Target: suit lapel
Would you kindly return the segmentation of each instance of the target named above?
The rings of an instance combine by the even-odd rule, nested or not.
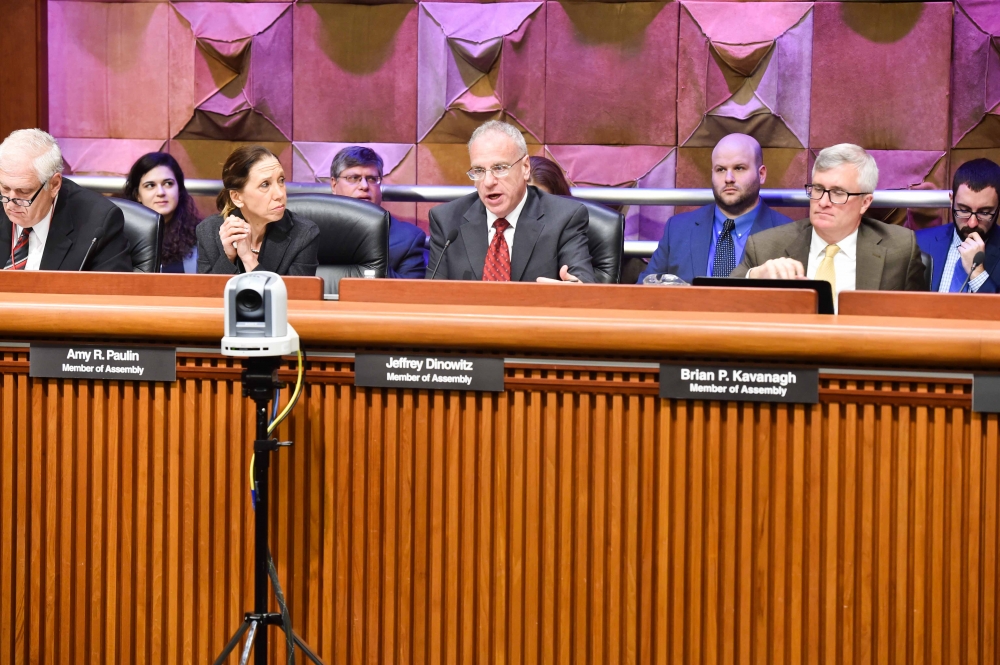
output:
[[[932,268],[932,290],[937,291],[940,284],[944,266],[949,252],[954,231],[954,224],[947,224],[940,227],[937,232],[935,240],[932,244],[933,251],[929,252],[931,255],[933,263]],[[989,260],[989,245],[987,245],[987,263]]]
[[[464,214],[465,223],[460,227],[461,235],[472,270],[476,280],[482,280],[484,264],[488,247],[488,231],[486,225],[486,214],[485,207],[481,200],[477,198],[473,204]]]
[[[758,207],[758,210],[748,235],[753,235],[753,234],[773,227],[773,221],[768,206],[761,201]]]
[[[792,242],[787,245],[785,249],[785,254],[791,258],[798,260],[808,272],[809,252],[812,236],[812,227],[808,219],[797,223],[799,226],[798,233]]]
[[[266,229],[265,236],[258,259],[258,269],[274,272],[278,272],[285,254],[290,244],[291,239],[292,221],[290,215],[287,211],[282,219],[268,225]]]
[[[691,239],[691,275],[707,275],[708,258],[713,235],[713,228],[716,206],[711,205],[704,208],[704,214],[695,219],[696,230]]]
[[[863,218],[859,229],[857,242],[856,273],[856,290],[878,290],[881,282],[885,258],[885,248],[880,245],[881,237],[867,225]]]
[[[66,207],[71,192],[66,189],[64,181],[64,187],[59,196],[49,225],[49,229],[38,270],[59,270],[66,255],[72,246],[76,229],[71,220],[67,218]],[[77,270],[81,266],[69,266],[73,270]]]
[[[543,225],[543,214],[540,209],[538,196],[529,188],[525,204],[518,219],[514,235],[514,244],[511,257],[511,281],[520,281],[528,262]]]

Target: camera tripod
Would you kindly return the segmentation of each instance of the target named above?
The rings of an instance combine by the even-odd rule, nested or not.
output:
[[[278,380],[279,357],[258,357],[245,360],[242,374],[243,396],[254,400],[256,416],[256,438],[253,445],[254,456],[253,476],[256,489],[254,553],[254,611],[245,613],[244,620],[213,664],[222,665],[238,644],[243,635],[248,633],[239,664],[246,665],[253,649],[255,665],[268,665],[267,633],[269,626],[277,626],[290,635],[292,644],[300,649],[313,664],[324,665],[321,661],[291,628],[290,621],[286,623],[287,614],[269,612],[269,575],[270,557],[268,543],[268,478],[270,453],[282,446],[288,446],[292,442],[279,442],[268,435],[268,405],[276,389],[283,385]]]

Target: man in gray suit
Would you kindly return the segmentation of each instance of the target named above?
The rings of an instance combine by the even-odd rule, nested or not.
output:
[[[781,279],[821,279],[831,282],[836,295],[846,290],[926,290],[926,277],[915,235],[911,230],[863,217],[871,203],[878,179],[878,169],[874,159],[861,147],[851,144],[839,144],[820,151],[813,168],[812,182],[805,187],[810,199],[810,214],[808,219],[763,231],[748,238],[743,261],[730,276],[739,277]]]
[[[524,138],[516,128],[505,122],[489,121],[475,130],[468,144],[471,166],[468,175],[476,184],[477,192],[432,209],[430,213],[430,256],[427,278],[496,281],[544,281],[595,282],[587,236],[589,217],[586,207],[575,201],[548,194],[528,185],[530,170]]]

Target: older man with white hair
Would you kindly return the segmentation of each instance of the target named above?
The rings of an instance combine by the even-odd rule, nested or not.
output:
[[[476,186],[477,192],[432,209],[430,213],[431,250],[427,278],[493,281],[542,281],[595,282],[587,235],[589,213],[583,204],[544,192],[528,184],[531,174],[524,137],[513,125],[498,121],[489,121],[477,128],[469,141],[470,168],[467,173]]]
[[[62,178],[63,161],[58,144],[52,136],[38,128],[13,131],[0,145],[0,245],[5,255],[4,270],[132,271],[128,242],[123,234],[124,218],[119,208],[103,197]]]
[[[818,279],[830,282],[836,295],[846,290],[927,290],[926,275],[914,233],[909,229],[884,223],[863,216],[871,204],[878,180],[878,169],[873,157],[862,148],[852,144],[839,144],[820,151],[814,166],[811,183],[804,186],[810,198],[810,215],[807,219],[754,234],[748,239],[743,260],[733,273],[733,277],[784,279]]]

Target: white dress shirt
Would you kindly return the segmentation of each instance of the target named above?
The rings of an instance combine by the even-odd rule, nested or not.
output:
[[[857,246],[858,228],[853,233],[836,243],[840,250],[833,256],[835,278],[834,308],[838,309],[839,294],[843,291],[855,290],[856,284]],[[825,256],[828,243],[819,236],[813,228],[806,270],[808,279],[814,279],[819,266]]]
[[[56,201],[53,201],[52,206],[45,218],[31,228],[31,234],[28,239],[28,244],[29,250],[25,270],[38,270],[40,265]],[[23,230],[15,224],[16,236],[12,239],[15,246]]]
[[[513,241],[517,222],[525,204],[528,194],[526,189],[524,196],[514,210],[504,218],[509,223],[509,227],[504,231],[504,238],[507,243],[509,253],[512,259],[513,253]],[[492,224],[499,218],[487,208],[486,212],[488,232],[488,247],[492,242],[496,231]]]

